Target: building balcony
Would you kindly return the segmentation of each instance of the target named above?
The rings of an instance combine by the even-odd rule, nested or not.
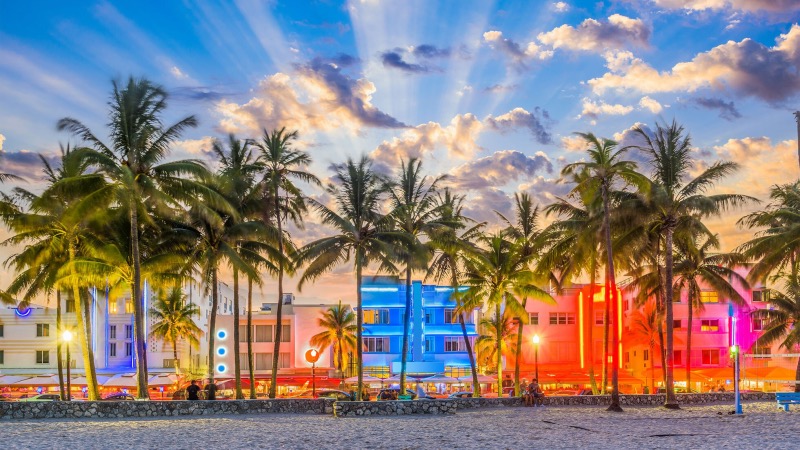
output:
[[[424,335],[462,335],[461,325],[457,323],[455,324],[424,324]],[[468,336],[476,336],[477,334],[475,324],[466,324],[466,328]]]
[[[403,336],[403,324],[364,324],[364,337],[394,336]]]

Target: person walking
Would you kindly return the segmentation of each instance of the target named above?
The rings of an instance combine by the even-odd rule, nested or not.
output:
[[[187,393],[186,399],[189,400],[199,400],[198,394],[200,390],[199,386],[197,386],[196,381],[197,380],[192,380],[190,385],[186,389],[186,395]]]

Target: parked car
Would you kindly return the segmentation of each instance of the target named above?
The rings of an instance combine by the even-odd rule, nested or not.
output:
[[[352,401],[354,400],[353,396],[349,393],[344,391],[332,389],[316,389],[316,398],[331,398],[340,401]],[[313,394],[312,390],[305,390],[286,398],[313,398]]]
[[[124,393],[115,393],[109,395],[102,399],[104,401],[135,401],[135,397],[133,395]]]
[[[34,396],[26,398],[22,398],[17,401],[21,402],[25,402],[48,401],[59,401],[61,397],[57,394],[39,394]]]
[[[473,392],[469,391],[461,391],[453,393],[452,393],[447,397],[450,398],[472,398],[473,394]]]
[[[389,389],[384,389],[379,392],[376,398],[378,400],[389,400],[392,396],[393,392],[399,396],[400,392],[400,388],[391,388]],[[416,393],[411,390],[406,389],[406,395],[411,396],[409,397],[413,400],[417,398]]]
[[[682,394],[687,393],[687,389],[684,387],[679,386],[675,386],[674,389],[675,393],[680,393]],[[656,394],[666,394],[666,388],[664,387],[660,387],[656,388]],[[690,393],[699,393],[699,392],[695,390],[691,390]]]
[[[555,396],[576,396],[593,395],[592,389],[566,389],[564,390],[560,390],[548,393],[548,395]]]

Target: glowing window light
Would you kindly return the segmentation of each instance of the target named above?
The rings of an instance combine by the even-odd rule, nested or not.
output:
[[[224,340],[227,336],[227,332],[224,330],[218,330],[217,333],[217,338],[221,340]]]

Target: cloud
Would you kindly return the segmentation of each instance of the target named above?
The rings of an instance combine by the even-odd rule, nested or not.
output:
[[[3,149],[3,144],[6,139],[4,135],[2,134],[0,134],[0,151],[4,150]]]
[[[652,0],[658,6],[667,9],[681,9],[697,11],[708,10],[736,9],[749,12],[755,12],[786,13],[800,10],[800,4],[795,0]]]
[[[520,86],[517,84],[494,84],[484,88],[483,91],[489,93],[495,94],[496,93],[502,93],[515,90]]]
[[[415,64],[404,61],[402,55],[396,51],[388,51],[381,54],[381,60],[384,67],[395,68],[410,73],[426,73],[430,71],[430,68],[419,64]]]
[[[648,110],[654,114],[659,114],[663,110],[663,106],[657,101],[647,96],[645,96],[640,99],[639,104],[639,108]]]
[[[24,150],[4,152],[1,160],[3,168],[2,171],[8,173],[19,176],[28,180],[40,178],[43,167],[39,152]],[[60,164],[59,157],[54,154],[48,153],[41,153],[41,156],[45,158],[51,165],[56,166]]]
[[[176,66],[172,66],[170,70],[170,72],[173,76],[174,77],[179,80],[186,80],[190,79],[190,76],[182,71],[181,69]]]
[[[314,131],[328,131],[344,128],[357,135],[363,127],[386,128],[406,128],[405,124],[379,109],[371,103],[372,95],[376,90],[375,85],[365,78],[353,79],[342,72],[342,63],[351,64],[355,60],[338,57],[336,61],[328,59],[316,59],[307,64],[296,66],[293,74],[279,72],[260,81],[252,98],[243,105],[223,100],[216,104],[216,113],[220,116],[219,129],[224,132],[258,132],[263,128],[278,128],[285,126],[291,129]]]
[[[521,45],[510,39],[504,38],[502,32],[494,30],[488,31],[483,34],[484,41],[494,49],[499,51],[511,59],[510,66],[518,70],[528,69],[527,62],[537,60],[545,60],[550,58],[554,55],[552,50],[545,50],[535,43],[531,42],[523,49]]]
[[[477,137],[484,127],[480,120],[472,114],[456,115],[446,127],[433,121],[405,130],[400,137],[383,141],[371,154],[377,170],[386,172],[397,164],[401,158],[422,157],[431,153],[438,148],[445,148],[449,158],[470,159],[482,149],[477,143]]]
[[[704,108],[718,111],[721,118],[731,121],[743,117],[736,107],[733,101],[725,102],[723,99],[700,97],[692,100],[693,103]]]
[[[741,163],[742,167],[735,175],[723,181],[724,192],[733,192],[746,193],[762,199],[767,199],[771,183],[765,183],[764,180],[789,180],[796,179],[797,165],[797,140],[786,140],[773,143],[769,137],[749,137],[730,139],[721,145],[713,147],[717,157]]]
[[[633,107],[619,104],[608,104],[602,101],[603,100],[596,102],[584,97],[582,104],[582,111],[580,117],[588,117],[594,119],[598,118],[601,115],[626,115],[633,111]]]
[[[471,93],[472,93],[474,89],[473,86],[469,85],[465,85],[455,93],[460,97]]]
[[[561,48],[578,51],[594,51],[608,49],[617,49],[632,46],[646,47],[649,45],[650,29],[646,24],[639,19],[634,19],[618,14],[610,15],[607,21],[600,21],[590,18],[585,20],[575,28],[566,24],[545,33],[541,33],[536,37],[541,43],[556,49]]]
[[[205,86],[185,86],[171,89],[171,95],[176,98],[181,99],[204,101],[218,101],[231,94],[217,87]]]
[[[500,213],[507,217],[512,217],[512,208],[513,204],[510,196],[500,189],[490,187],[480,190],[469,196],[468,201],[464,206],[464,215],[478,222],[487,222],[491,231],[491,227],[498,224],[498,217],[495,211]]]
[[[730,41],[694,57],[691,61],[678,63],[670,71],[660,72],[628,51],[606,52],[606,64],[610,71],[599,78],[592,79],[587,82],[597,95],[609,90],[633,90],[645,93],[684,91],[692,92],[705,88],[721,91],[728,88],[746,95],[754,96],[773,103],[783,101],[796,94],[800,89],[800,26],[794,24],[788,32],[779,36],[774,47],[769,47],[748,38],[738,42]]]
[[[570,5],[565,2],[561,1],[559,1],[552,4],[552,8],[557,12],[561,12],[561,13],[569,11],[570,7]]]
[[[501,187],[512,181],[526,180],[541,172],[553,173],[553,166],[547,155],[542,152],[538,152],[531,157],[515,150],[504,150],[496,152],[489,156],[474,160],[453,168],[450,172],[450,184],[462,189],[476,189]]]
[[[569,136],[563,136],[561,139],[561,147],[569,152],[584,151],[587,147],[586,142],[583,138],[578,136],[571,135]]]
[[[427,44],[423,44],[413,48],[412,52],[414,56],[422,58],[430,59],[435,58],[445,58],[451,56],[451,50],[448,48],[439,48],[433,45]]]
[[[497,117],[489,116],[483,122],[490,128],[503,133],[514,130],[518,128],[527,128],[535,140],[542,144],[548,144],[552,142],[552,137],[549,128],[551,121],[548,111],[537,107],[531,112],[519,107]]]
[[[535,200],[540,205],[545,205],[553,203],[557,197],[563,198],[567,196],[573,187],[569,184],[561,182],[558,177],[547,177],[540,175],[533,177],[531,181],[521,184],[518,190],[524,192],[528,192]]]

